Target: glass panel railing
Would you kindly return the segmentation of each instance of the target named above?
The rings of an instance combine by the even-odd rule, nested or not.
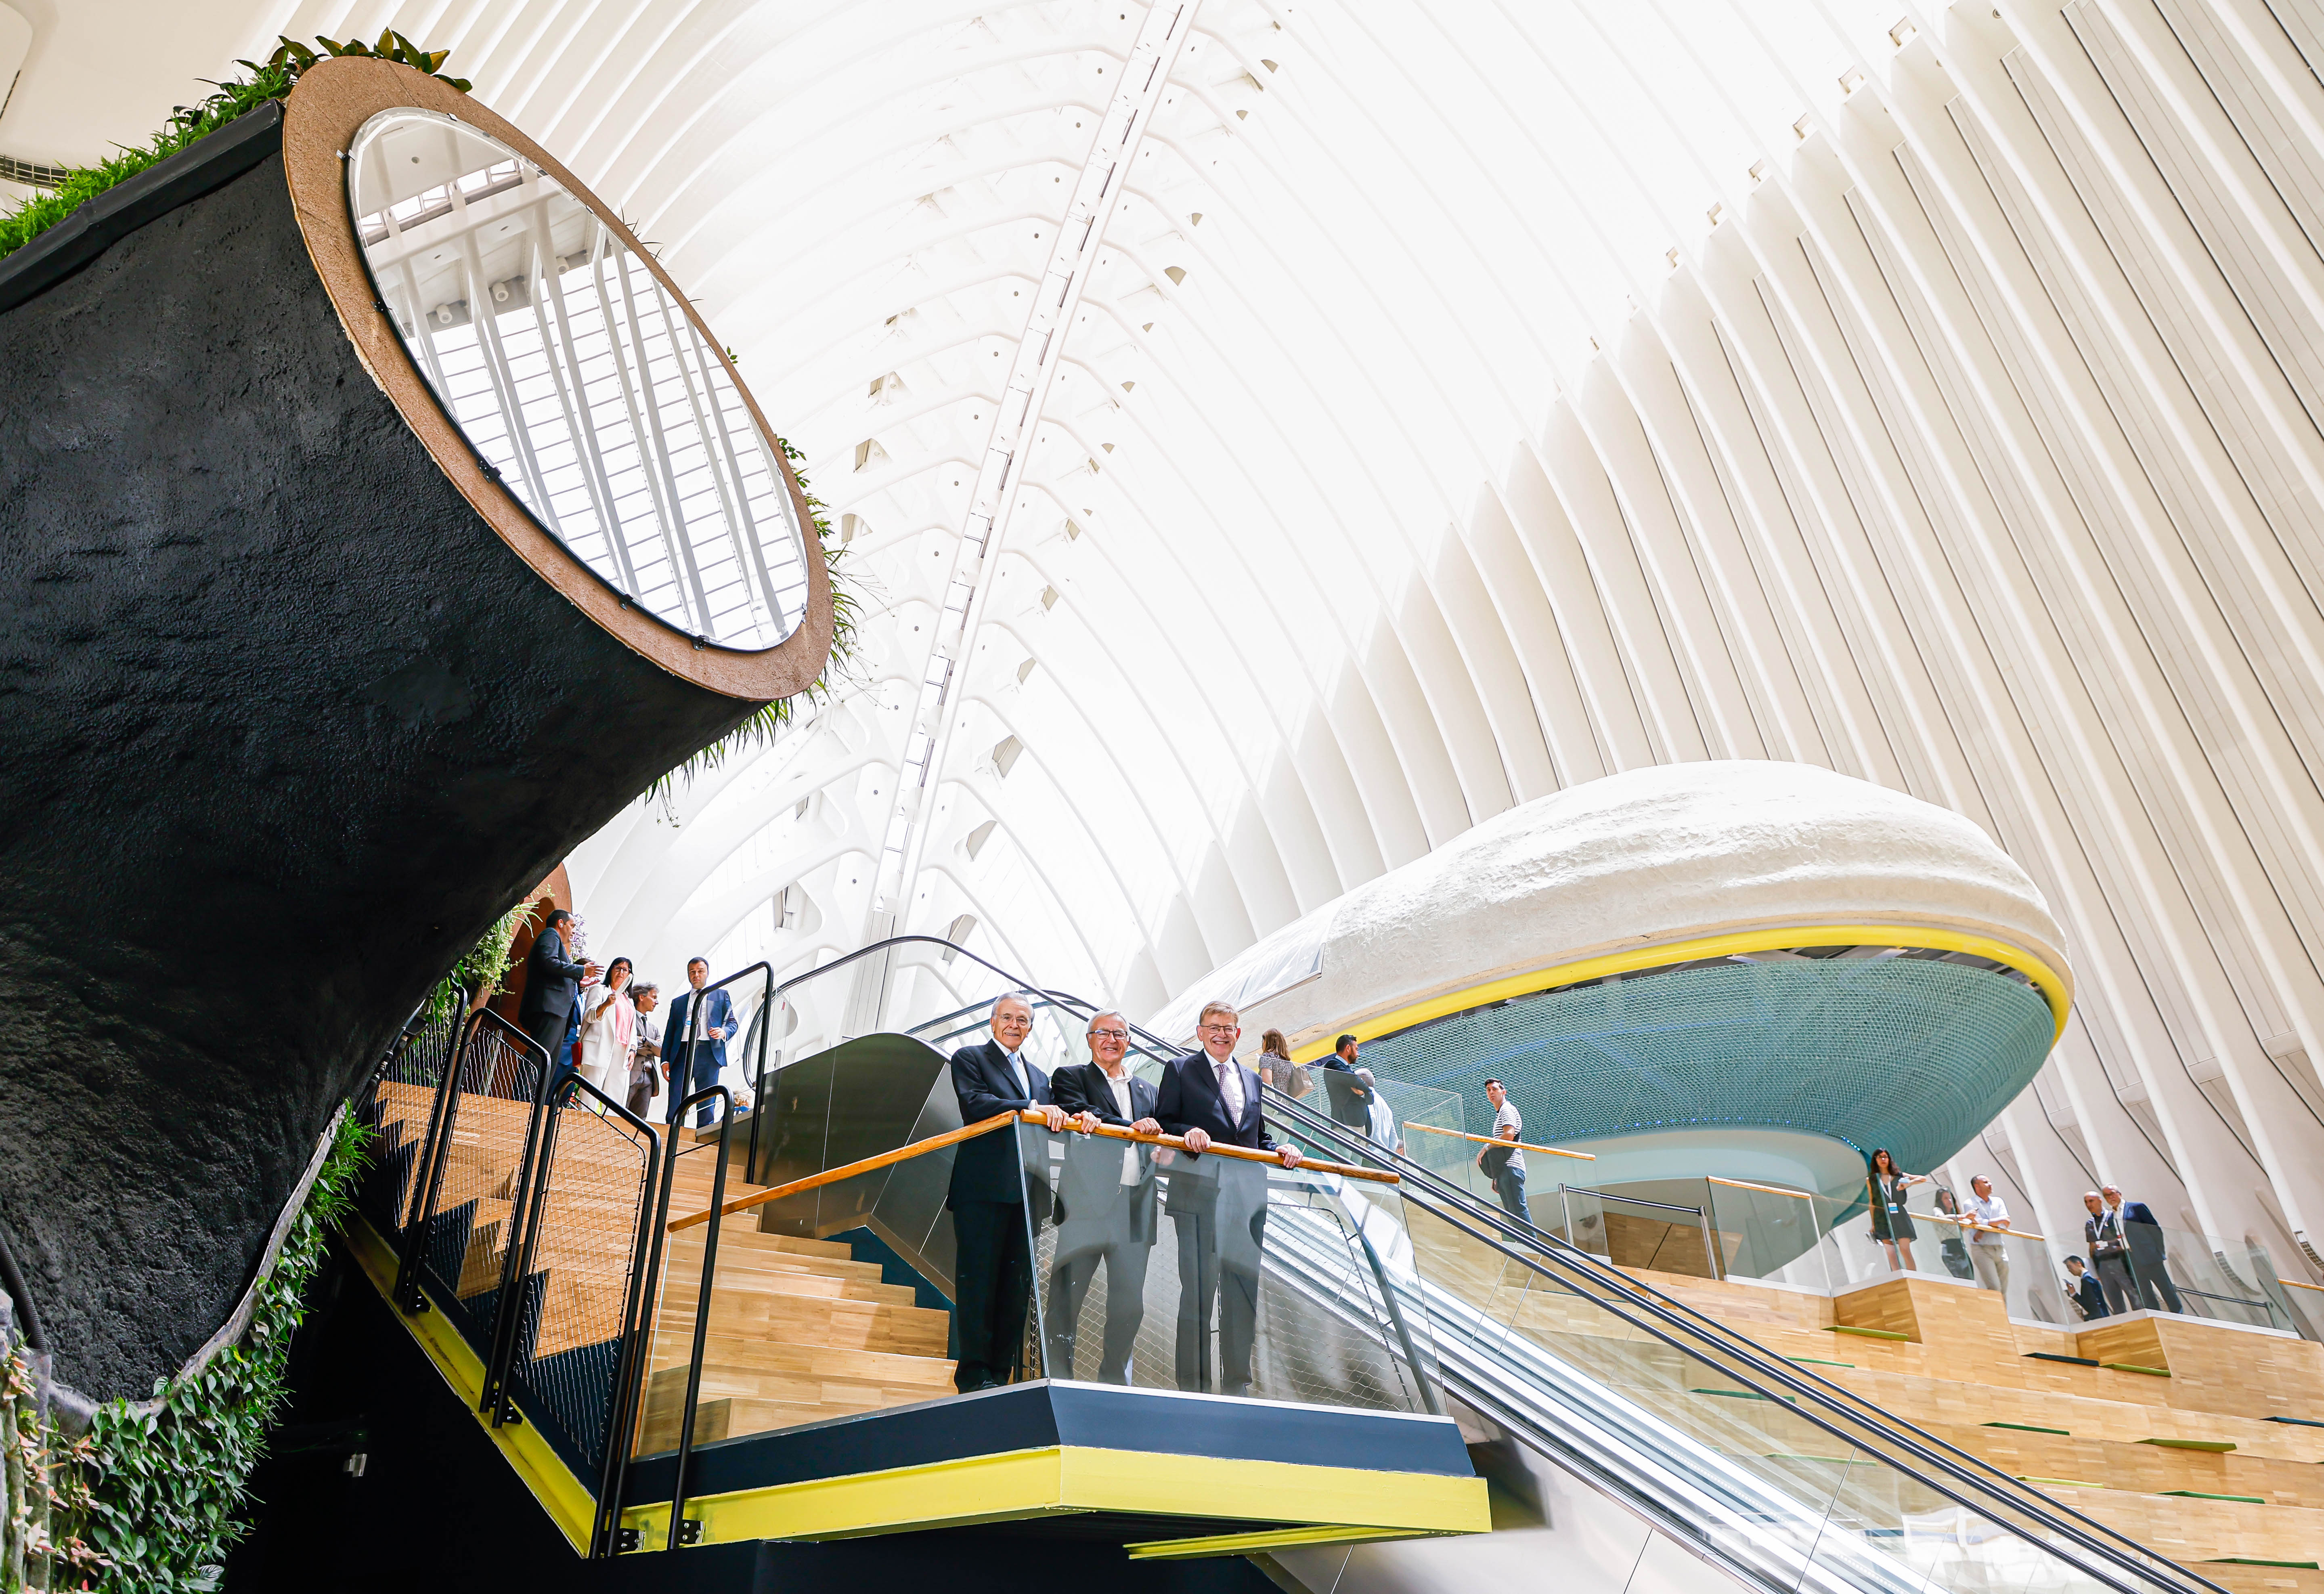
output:
[[[2286,1307],[2276,1268],[2264,1247],[2252,1241],[2229,1242],[2216,1236],[2159,1225],[2133,1222],[2122,1226],[2128,1243],[2125,1251],[2095,1258],[2095,1267],[2111,1314],[2134,1310],[2158,1311],[2298,1333],[2300,1322]]]
[[[1395,1184],[1311,1164],[1299,1168],[1103,1136],[1019,1128],[1032,1202],[1044,1364],[1048,1377],[1319,1405],[1416,1412],[1435,1410],[1429,1325],[1389,1288],[1391,1269],[1411,1274],[1410,1247]]]
[[[988,1369],[1000,1383],[1047,1376],[1369,1410],[1439,1411],[1427,1319],[1390,1284],[1418,1276],[1393,1178],[1369,1170],[1189,1154],[1171,1138],[1050,1131],[1039,1122],[962,1129],[942,1058],[908,1037],[869,1035],[783,1069],[771,1083],[760,1183],[730,1183],[714,1257],[709,1236],[709,1166],[688,1168],[715,1147],[682,1155],[668,1234],[663,1289],[649,1340],[636,1454],[668,1452],[679,1443],[689,1378],[696,1385],[694,1443],[707,1444],[953,1395],[964,1288],[954,1271],[961,1245],[981,1243],[1027,1260],[1000,1272]],[[965,1231],[945,1199],[963,1147],[994,1134],[1010,1138],[1026,1201],[1000,1210],[1022,1233]],[[870,1134],[848,1101],[884,1096],[915,1067],[919,1108]],[[885,1149],[865,1150],[907,1122],[910,1138]]]

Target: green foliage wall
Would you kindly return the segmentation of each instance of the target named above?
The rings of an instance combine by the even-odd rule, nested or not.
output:
[[[0,1419],[5,1422],[6,1517],[0,1525],[0,1590],[85,1589],[99,1594],[188,1594],[217,1589],[228,1547],[246,1530],[236,1515],[268,1430],[285,1396],[284,1372],[291,1338],[303,1315],[303,1299],[337,1221],[348,1210],[368,1131],[343,1113],[322,1166],[255,1296],[247,1330],[191,1376],[159,1382],[148,1403],[116,1400],[98,1408],[86,1434],[70,1439],[35,1406],[33,1376],[21,1346],[14,1346],[0,1370]]]

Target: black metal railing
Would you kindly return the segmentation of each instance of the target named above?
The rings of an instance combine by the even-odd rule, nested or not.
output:
[[[496,1425],[530,1422],[595,1497],[588,1553],[614,1553],[660,1251],[655,1216],[668,1205],[658,1132],[571,1069],[557,1067],[531,1038],[487,1009],[432,1025],[414,1019],[358,1097],[357,1109],[383,1135],[383,1151],[358,1196],[358,1206],[398,1250],[393,1301],[407,1313],[438,1309],[476,1353],[484,1369],[478,1407]]]

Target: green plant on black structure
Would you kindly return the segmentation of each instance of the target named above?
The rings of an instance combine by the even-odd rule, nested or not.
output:
[[[427,1022],[438,1023],[457,1012],[480,988],[486,996],[500,994],[503,981],[511,965],[510,952],[517,933],[531,920],[535,904],[526,902],[519,904],[498,920],[430,993],[424,1014]]]
[[[392,60],[428,73],[466,93],[473,87],[466,79],[447,77],[439,71],[449,51],[420,50],[390,29],[374,45],[318,38],[320,52],[285,38],[265,61],[239,60],[248,77],[214,85],[215,91],[193,106],[176,107],[167,125],[143,148],[121,147],[121,153],[92,166],[72,169],[57,189],[29,198],[0,219],[0,258],[22,247],[84,204],[263,105],[287,97],[305,70],[319,60],[344,55]]]
[[[157,1381],[149,1412],[119,1399],[98,1408],[88,1433],[73,1442],[29,1423],[21,1396],[31,1379],[22,1355],[11,1348],[5,1374],[12,1421],[9,1471],[11,1526],[45,1516],[45,1530],[18,1537],[30,1552],[23,1564],[0,1569],[0,1585],[92,1590],[96,1594],[189,1594],[217,1589],[227,1549],[247,1530],[237,1517],[249,1477],[264,1451],[265,1433],[286,1396],[284,1374],[290,1340],[303,1315],[303,1295],[323,1257],[330,1231],[348,1209],[369,1131],[343,1114],[323,1165],[256,1295],[249,1324],[241,1338],[190,1377]]]

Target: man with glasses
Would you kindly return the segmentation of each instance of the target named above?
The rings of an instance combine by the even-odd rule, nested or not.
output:
[[[1099,1381],[1128,1385],[1131,1354],[1143,1313],[1143,1290],[1150,1250],[1157,1237],[1153,1147],[1108,1139],[1068,1143],[1060,1183],[1055,1252],[1047,1315],[1047,1370],[1051,1377],[1074,1377],[1077,1323],[1084,1298],[1102,1260],[1105,1267],[1105,1321]],[[1050,1079],[1055,1103],[1084,1136],[1107,1124],[1147,1135],[1159,1134],[1155,1087],[1131,1074],[1125,1061],[1130,1035],[1122,1014],[1103,1010],[1092,1018],[1086,1034],[1092,1062],[1062,1068]]]
[[[1198,1021],[1199,1048],[1167,1064],[1153,1110],[1165,1132],[1183,1137],[1188,1154],[1172,1163],[1167,1207],[1177,1239],[1180,1291],[1175,1374],[1180,1389],[1244,1396],[1250,1393],[1268,1187],[1264,1165],[1244,1159],[1201,1156],[1213,1144],[1271,1152],[1287,1170],[1301,1165],[1297,1148],[1277,1146],[1264,1126],[1259,1076],[1235,1060],[1233,1051],[1240,1036],[1239,1015],[1229,1004],[1214,1001],[1204,1007]],[[1214,1302],[1218,1316],[1218,1379],[1213,1386],[1210,1326]]]
[[[994,1387],[1004,1381],[1019,1359],[1033,1274],[1018,1132],[1013,1125],[962,1142],[956,1148],[946,1204],[953,1216],[956,1252],[954,1307],[958,1353],[954,1384],[963,1394]],[[1066,1114],[1054,1105],[1048,1077],[1021,1053],[1033,1026],[1030,1000],[1013,993],[996,1000],[991,1013],[991,1041],[962,1048],[951,1060],[951,1077],[965,1126],[1007,1112],[1042,1108],[1052,1133],[1066,1128]]]

